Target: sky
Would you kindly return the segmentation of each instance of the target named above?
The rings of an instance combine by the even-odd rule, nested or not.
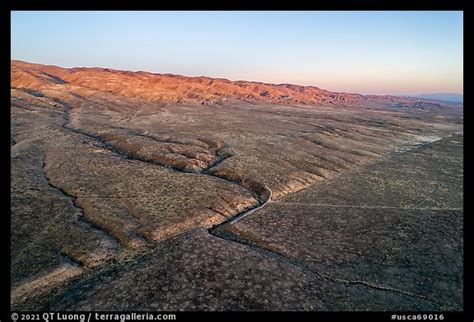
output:
[[[11,16],[11,58],[30,62],[68,67],[104,67],[125,70],[227,78],[233,80],[250,80],[274,83],[287,83],[317,86],[329,90],[367,94],[463,93],[463,11],[457,11],[354,11],[350,12],[338,11],[252,11],[248,12],[228,11],[143,12],[135,11],[72,11],[68,12],[54,11],[12,11]]]

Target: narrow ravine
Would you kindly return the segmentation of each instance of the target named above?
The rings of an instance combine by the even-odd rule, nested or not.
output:
[[[219,155],[223,149],[228,147],[225,143],[224,146],[215,151],[216,159],[208,166],[196,174],[206,175],[241,187],[248,191],[253,195],[257,202],[254,206],[246,209],[241,212],[237,213],[220,223],[209,228],[209,232],[213,232],[221,226],[228,223],[234,223],[242,219],[256,211],[263,208],[271,201],[272,192],[266,185],[263,192],[252,190],[248,187],[242,184],[236,180],[232,180],[218,174],[214,174],[211,170],[233,155],[221,156]],[[116,148],[109,142],[98,136],[91,134],[70,126],[70,115],[71,107],[69,104],[58,99],[52,99],[56,102],[60,104],[64,107],[64,111],[62,128],[77,134],[85,136],[98,142],[106,149],[125,159],[143,162],[166,168],[175,171],[185,173],[190,173],[188,172],[176,167],[172,167],[165,165],[127,153]],[[152,136],[139,133],[138,136],[142,136],[160,142],[159,140]],[[76,199],[73,196],[67,195],[74,200]],[[164,142],[174,142],[165,140]],[[225,218],[227,216],[221,215]]]
[[[79,222],[90,230],[96,232],[110,243],[112,244],[113,248],[118,249],[120,245],[119,241],[113,234],[91,222],[85,215],[84,209],[80,206],[78,204],[75,196],[71,195],[61,188],[53,184],[47,174],[45,169],[46,165],[45,159],[43,161],[42,170],[45,177],[47,181],[49,187],[70,201],[74,208],[78,210],[79,214],[77,217],[77,221]]]

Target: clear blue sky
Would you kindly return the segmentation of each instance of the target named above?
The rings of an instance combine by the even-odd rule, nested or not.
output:
[[[143,70],[161,73],[170,73],[194,76],[199,75],[280,83],[291,83],[317,86],[331,90],[379,94],[407,94],[441,92],[463,93],[463,12],[455,12],[238,12],[54,12],[11,12],[11,59],[69,67],[80,66],[96,66],[130,70]]]

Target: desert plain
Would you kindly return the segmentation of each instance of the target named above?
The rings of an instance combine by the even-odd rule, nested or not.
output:
[[[414,98],[336,93],[314,87],[123,71],[100,68],[66,68],[11,61],[11,308],[17,310],[77,311],[82,310],[177,310],[406,311],[463,311],[463,105]]]

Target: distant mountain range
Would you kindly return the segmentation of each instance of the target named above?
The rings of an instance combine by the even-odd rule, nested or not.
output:
[[[179,75],[123,71],[106,68],[64,68],[48,65],[44,65],[12,60],[11,65],[11,87],[35,90],[38,96],[45,90],[68,90],[76,95],[86,96],[92,93],[100,94],[113,93],[128,97],[169,104],[208,105],[230,105],[239,103],[329,106],[372,108],[384,107],[395,108],[438,109],[446,110],[457,108],[459,104],[446,101],[436,101],[419,97],[394,96],[386,95],[364,95],[353,93],[333,92],[313,86],[304,86],[288,84],[274,84],[246,81],[231,81],[226,79],[205,77],[189,77]]]
[[[412,97],[426,99],[442,101],[459,103],[463,103],[463,94],[453,93],[433,93],[429,94],[421,94],[409,96]]]

